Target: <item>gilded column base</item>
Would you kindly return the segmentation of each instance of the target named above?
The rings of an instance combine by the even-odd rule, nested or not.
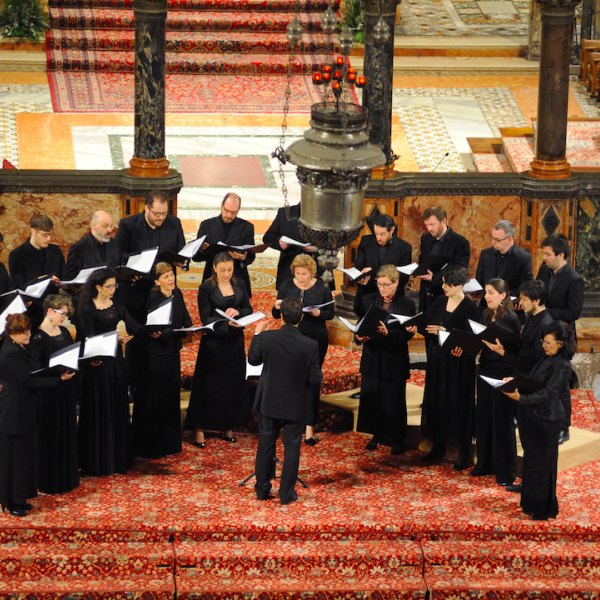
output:
[[[381,179],[385,179],[390,178],[394,175],[394,170],[395,162],[391,162],[393,163],[379,167],[374,168],[371,173],[371,180]]]
[[[528,173],[530,177],[542,179],[562,179],[569,178],[571,174],[570,165],[565,159],[554,161],[547,161],[535,159],[530,164],[530,169]]]
[[[156,159],[144,159],[133,157],[130,162],[129,174],[133,176],[154,178],[170,176],[170,163],[166,158]]]

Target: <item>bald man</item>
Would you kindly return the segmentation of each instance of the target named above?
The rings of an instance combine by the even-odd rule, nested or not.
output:
[[[67,271],[69,279],[75,278],[82,269],[96,267],[116,267],[123,264],[120,249],[111,236],[114,226],[113,218],[106,211],[100,210],[93,214],[90,225],[91,231],[87,236],[74,244],[69,250],[67,258]]]

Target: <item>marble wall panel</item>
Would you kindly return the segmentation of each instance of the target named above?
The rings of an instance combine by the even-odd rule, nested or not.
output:
[[[579,201],[579,205],[577,225],[577,248],[575,266],[576,270],[581,274],[584,280],[586,290],[600,291],[600,197],[588,197]]]
[[[90,216],[98,209],[105,210],[112,215],[116,226],[118,225],[121,212],[121,203],[119,194],[17,194],[0,194],[0,231],[4,236],[4,247],[0,255],[0,261],[7,265],[9,252],[24,242],[30,235],[29,221],[36,214],[44,214],[50,217],[54,224],[54,234],[52,242],[60,246],[65,258],[70,246],[89,233]]]
[[[474,277],[480,254],[483,249],[491,246],[490,237],[493,225],[500,220],[505,219],[511,221],[519,233],[521,217],[521,199],[517,196],[413,196],[404,198],[402,204],[402,226],[401,237],[413,246],[413,260],[418,260],[420,237],[426,230],[423,224],[422,214],[426,208],[437,205],[442,206],[448,215],[448,224],[455,231],[468,239],[471,246],[471,259],[469,267],[470,275]]]

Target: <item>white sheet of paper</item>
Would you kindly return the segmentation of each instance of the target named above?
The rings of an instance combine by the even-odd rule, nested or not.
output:
[[[27,308],[21,296],[17,295],[0,315],[0,332],[4,331],[7,319],[9,315],[14,314],[21,314],[26,312]]]
[[[145,250],[139,254],[130,256],[125,266],[141,273],[149,273],[153,266],[159,250],[158,248]]]
[[[172,302],[168,302],[149,312],[147,318],[146,325],[156,325],[158,326],[169,325],[171,321],[172,306]]]
[[[501,387],[505,383],[503,380],[480,375],[480,377],[490,385],[495,388],[497,388]]]
[[[400,322],[400,324],[404,324],[405,323],[409,320],[423,313],[417,313],[417,315],[411,316],[400,315],[396,314],[392,314],[391,317],[390,322],[394,322],[395,321]]]
[[[19,290],[19,292],[26,296],[37,299],[42,297],[51,282],[50,277],[40,282],[28,285],[25,290]]]
[[[246,363],[246,380],[250,377],[259,377],[262,373],[264,365],[263,363],[260,364],[255,366],[250,364],[247,360]]]
[[[348,329],[354,333],[357,331],[359,326],[362,321],[359,321],[356,325],[352,324],[349,320],[343,317],[339,316],[338,317],[338,318]]]
[[[50,357],[48,367],[63,366],[71,370],[77,371],[79,368],[78,364],[80,353],[81,342],[77,342],[65,350],[67,351],[61,351]]]
[[[334,303],[334,300],[321,304],[312,306],[303,307],[303,312],[311,312],[312,310],[319,309],[330,304]]]
[[[468,283],[463,286],[463,292],[466,293],[473,293],[478,292],[483,290],[483,288],[477,280],[477,279],[472,278]]]
[[[174,329],[173,331],[176,332],[196,332],[204,329],[208,329],[214,331],[214,327],[218,322],[222,322],[225,320],[222,319],[211,322],[210,324],[203,326],[194,326],[187,328]]]
[[[81,270],[77,276],[73,280],[65,281],[60,281],[60,284],[67,285],[81,285],[85,284],[92,273],[97,270],[104,267],[97,266],[99,267],[94,267]]]
[[[481,334],[483,332],[487,329],[487,326],[481,324],[474,321],[470,319],[468,319],[469,324],[473,332],[477,335]]]
[[[413,263],[404,266],[396,267],[399,272],[408,275],[412,275],[412,273],[419,267],[418,263]]]
[[[260,311],[255,312],[239,319],[236,319],[229,316],[223,311],[219,309],[216,309],[216,312],[221,315],[228,320],[243,327],[253,323],[266,317],[264,313]]]
[[[285,243],[289,245],[294,245],[305,248],[311,245],[310,243],[305,243],[298,241],[295,240],[286,236],[282,236],[280,241]]]
[[[446,341],[450,335],[450,332],[441,330],[438,330],[438,338],[440,348]]]
[[[118,336],[119,334],[117,330],[91,337],[86,339],[84,351],[82,358],[90,358],[108,356],[116,356],[118,341]]]
[[[251,248],[253,248],[258,244],[247,244],[239,246],[230,245],[220,241],[216,244],[222,246],[224,246],[242,252],[244,252]]]
[[[202,237],[192,241],[185,245],[179,252],[180,255],[190,259],[199,251],[206,238],[206,235],[202,236]]]
[[[347,269],[339,267],[335,270],[338,270],[346,274],[354,280],[362,274],[360,270],[355,267],[351,267]]]

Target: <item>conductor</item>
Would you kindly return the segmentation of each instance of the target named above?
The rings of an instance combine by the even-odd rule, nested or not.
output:
[[[294,489],[298,472],[302,437],[311,405],[311,385],[318,385],[322,379],[317,342],[302,335],[296,327],[303,317],[302,306],[298,298],[287,298],[282,301],[280,310],[284,321],[282,329],[263,332],[266,323],[262,320],[257,326],[249,351],[248,360],[251,365],[265,364],[257,388],[254,407],[257,414],[260,435],[255,467],[256,482],[255,487],[258,500],[269,500],[274,468],[276,441],[283,423],[284,464],[279,491],[281,504],[286,505],[296,501],[298,497]]]

